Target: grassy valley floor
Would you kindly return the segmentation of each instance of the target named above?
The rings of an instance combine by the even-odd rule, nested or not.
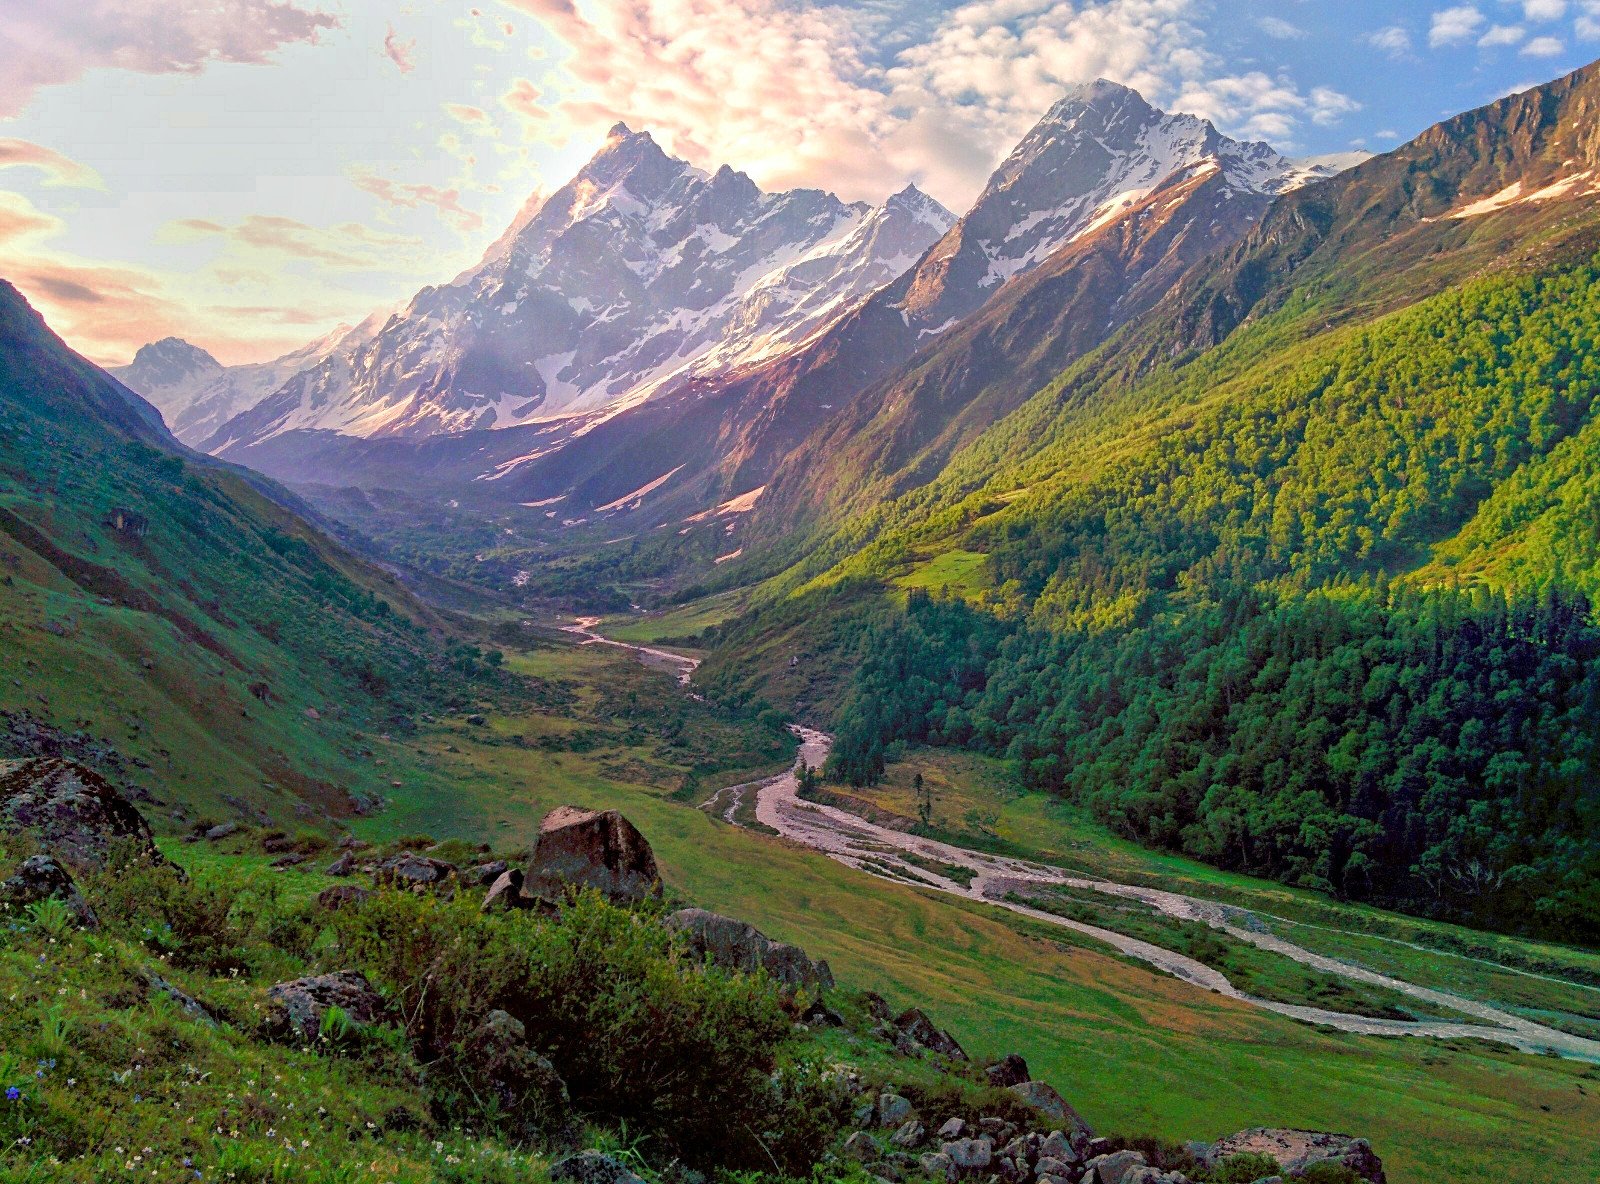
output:
[[[562,803],[622,809],[652,840],[672,888],[705,907],[740,917],[831,961],[842,982],[882,991],[896,1005],[924,1005],[977,1055],[1022,1051],[1038,1076],[1055,1082],[1100,1130],[1153,1130],[1168,1138],[1212,1138],[1250,1125],[1271,1124],[1357,1132],[1372,1138],[1397,1184],[1498,1181],[1540,1164],[1543,1171],[1583,1178],[1600,1135],[1600,1067],[1519,1054],[1481,1043],[1366,1038],[1328,1033],[1207,994],[1111,955],[1096,944],[992,908],[877,879],[785,842],[731,827],[676,800],[688,750],[664,746],[657,731],[679,695],[668,676],[644,670],[621,652],[572,647],[509,655],[508,662],[571,690],[563,709],[489,716],[481,728],[459,721],[438,721],[387,753],[397,781],[388,810],[353,824],[357,834],[377,840],[419,830],[513,850],[529,843],[545,810]],[[1169,878],[1307,921],[1346,911],[1308,894],[1216,873],[1068,827],[1040,800],[1006,795],[1004,769],[989,765],[977,779],[949,767],[936,818],[959,830],[974,810],[992,841],[1101,865],[1101,871]],[[1587,965],[1590,956],[1456,930],[1458,940],[1572,966]],[[1450,928],[1358,909],[1377,931],[1427,936]]]

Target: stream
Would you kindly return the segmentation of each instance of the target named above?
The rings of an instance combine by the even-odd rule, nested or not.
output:
[[[1600,1042],[1542,1025],[1476,1000],[1415,984],[1313,952],[1267,930],[1259,913],[1184,894],[1098,879],[1042,863],[985,853],[881,826],[841,809],[799,798],[799,767],[822,768],[832,747],[830,735],[794,725],[800,747],[795,766],[785,773],[720,790],[701,808],[736,826],[741,808],[752,805],[755,821],[785,838],[868,874],[997,906],[1042,922],[1074,930],[1196,987],[1306,1022],[1356,1034],[1481,1039],[1505,1043],[1528,1053],[1548,1053],[1600,1064]],[[1377,1018],[1259,998],[1237,989],[1223,973],[1197,960],[1146,941],[1019,903],[1008,896],[1054,888],[1084,890],[1137,902],[1168,918],[1202,923],[1244,942],[1322,972],[1388,989],[1471,1018],[1408,1020]],[[700,661],[660,649],[614,641],[595,632],[599,618],[582,618],[566,628],[589,644],[613,645],[635,652],[644,664],[673,673],[686,689]],[[966,871],[973,878],[965,884],[914,862],[914,858]]]

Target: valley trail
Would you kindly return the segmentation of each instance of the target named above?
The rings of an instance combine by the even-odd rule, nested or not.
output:
[[[1184,894],[1092,878],[1043,863],[990,854],[880,826],[836,807],[803,800],[799,795],[799,767],[822,768],[829,754],[832,738],[823,732],[795,725],[800,747],[795,766],[784,774],[719,790],[702,808],[733,824],[753,794],[755,821],[773,832],[868,874],[994,905],[1045,923],[1072,929],[1194,986],[1309,1023],[1357,1034],[1486,1039],[1526,1051],[1600,1063],[1600,1043],[1528,1020],[1478,1000],[1421,986],[1313,952],[1268,931],[1259,913]],[[1392,990],[1431,1005],[1452,1010],[1473,1021],[1382,1019],[1259,998],[1237,989],[1223,973],[1195,959],[1138,938],[1034,908],[1009,898],[1014,894],[1053,888],[1083,890],[1137,902],[1171,919],[1203,923],[1231,937],[1322,972]],[[699,660],[660,649],[614,641],[595,632],[599,618],[581,618],[565,628],[591,644],[618,646],[635,652],[645,665],[673,673],[687,687]],[[930,869],[930,865],[962,870],[966,885]]]

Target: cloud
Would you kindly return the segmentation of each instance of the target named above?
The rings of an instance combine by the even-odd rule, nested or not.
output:
[[[1258,27],[1268,36],[1277,40],[1296,40],[1308,36],[1305,30],[1286,20],[1276,17],[1269,16],[1260,18],[1257,22]]]
[[[1558,38],[1547,36],[1531,39],[1520,51],[1523,56],[1538,57],[1552,57],[1561,55],[1565,49],[1564,43]]]
[[[501,0],[538,21],[567,50],[561,72],[542,82],[548,93],[525,105],[556,117],[524,121],[524,135],[563,148],[597,141],[617,118],[650,129],[670,152],[704,163],[731,162],[771,188],[825,182],[847,198],[882,199],[890,178],[910,177],[954,208],[969,202],[999,158],[1070,86],[1103,76],[1137,88],[1151,101],[1172,108],[1185,96],[1228,86],[1226,68],[1204,48],[1200,0],[977,0],[918,20],[915,35],[885,35],[896,20],[877,5],[811,7],[775,0]],[[1273,78],[1268,106],[1253,105],[1249,87],[1214,105],[1230,133],[1285,136],[1309,113],[1312,101],[1285,78]],[[503,95],[502,104],[520,108],[520,101]]]
[[[387,27],[383,45],[385,55],[391,60],[402,74],[410,74],[415,68],[415,51],[417,43],[416,38],[403,42],[394,26],[391,22]]]
[[[465,125],[486,124],[490,121],[485,111],[475,106],[456,103],[446,103],[444,106],[447,113],[455,120]]]
[[[182,219],[166,225],[158,237],[159,241],[180,243],[216,239],[235,249],[230,257],[235,268],[255,261],[271,267],[299,261],[315,263],[321,268],[365,272],[394,270],[398,249],[419,247],[420,239],[381,233],[351,222],[327,230],[291,218],[271,215],[249,215],[231,228],[210,220],[194,218]]]
[[[1600,40],[1600,0],[1582,0],[1582,13],[1575,19],[1574,30],[1576,36],[1585,40]]]
[[[524,120],[525,124],[542,125],[549,121],[550,113],[543,103],[545,93],[528,79],[519,77],[513,83],[510,89],[500,96],[501,105]],[[530,135],[534,129],[528,128]]]
[[[1396,59],[1401,59],[1409,55],[1412,49],[1412,39],[1409,30],[1400,25],[1391,25],[1363,35],[1360,40]]]
[[[1483,15],[1475,6],[1464,5],[1435,12],[1432,16],[1429,35],[1429,46],[1436,48],[1463,44],[1473,39],[1486,20]]]
[[[14,244],[26,239],[39,239],[58,232],[62,226],[59,220],[40,211],[21,195],[0,191],[0,247]]]
[[[1567,0],[1524,0],[1523,8],[1526,19],[1535,22],[1543,22],[1561,19],[1566,14],[1568,6]]]
[[[1487,48],[1514,45],[1520,43],[1526,34],[1523,26],[1513,25],[1494,25],[1478,39],[1478,47]]]
[[[96,171],[53,150],[26,140],[8,138],[0,140],[0,169],[11,167],[33,167],[45,173],[45,186],[83,188],[105,190],[104,182]]]
[[[368,170],[359,168],[351,171],[350,178],[357,187],[391,206],[408,209],[418,209],[426,206],[435,208],[445,220],[462,232],[471,232],[481,229],[484,220],[481,214],[463,207],[460,203],[461,194],[459,188],[442,188],[429,184],[409,184],[382,177]]]
[[[71,82],[91,68],[112,67],[147,73],[195,73],[211,62],[261,63],[286,44],[316,41],[320,32],[340,26],[336,16],[302,7],[302,0],[74,0],[70,2],[8,4],[0,29],[0,61],[7,63],[0,75],[0,117],[15,115],[25,107],[39,87]]]

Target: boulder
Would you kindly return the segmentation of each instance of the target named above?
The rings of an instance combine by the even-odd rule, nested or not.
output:
[[[558,903],[577,890],[596,889],[614,903],[636,903],[661,894],[660,874],[651,847],[634,825],[615,810],[600,812],[561,806],[546,815],[523,882],[525,891],[550,903]]]
[[[508,870],[508,864],[503,860],[497,860],[475,866],[468,874],[468,881],[477,886],[486,887],[493,884],[498,878]]]
[[[801,1021],[812,1027],[842,1027],[846,1021],[841,1014],[824,1004],[820,997],[811,1001],[801,1016]]]
[[[234,834],[240,829],[236,822],[229,821],[215,825],[205,831],[204,838],[209,841],[218,841]]]
[[[1313,1164],[1330,1161],[1341,1164],[1372,1184],[1387,1184],[1382,1162],[1366,1140],[1343,1134],[1274,1128],[1252,1128],[1213,1143],[1206,1161],[1208,1166],[1217,1164],[1233,1155],[1246,1154],[1264,1155],[1276,1160],[1285,1176],[1292,1179],[1302,1176]]]
[[[941,1140],[952,1141],[965,1137],[967,1126],[966,1121],[958,1117],[951,1117],[939,1129],[937,1133]]]
[[[774,981],[791,990],[805,989],[815,991],[833,987],[833,978],[825,962],[812,962],[799,947],[773,941],[749,924],[701,909],[689,908],[670,914],[663,923],[670,929],[684,934],[690,954],[699,959],[708,959],[721,969],[752,974],[764,969]]]
[[[182,1011],[192,1019],[212,1028],[218,1027],[217,1022],[208,1009],[197,1000],[166,979],[149,968],[144,968],[138,973],[149,989],[167,997]]]
[[[78,889],[72,877],[53,855],[35,855],[24,861],[14,875],[0,882],[0,907],[20,909],[47,899],[59,899],[65,904],[78,925],[91,929],[99,928],[98,918]]]
[[[890,1139],[892,1145],[903,1150],[910,1150],[922,1144],[926,1137],[926,1129],[922,1123],[913,1118],[907,1118]]]
[[[992,1142],[986,1135],[947,1142],[941,1145],[940,1151],[949,1158],[959,1171],[966,1173],[978,1172],[991,1166],[994,1156]]]
[[[1031,1078],[1026,1061],[1018,1054],[1012,1053],[986,1067],[984,1071],[989,1084],[998,1088],[1007,1088],[1028,1082]]]
[[[1041,1081],[1029,1081],[1012,1086],[1009,1091],[1016,1096],[1026,1105],[1048,1121],[1051,1126],[1063,1130],[1071,1141],[1077,1143],[1092,1137],[1092,1130],[1078,1112],[1049,1084]]]
[[[1040,1142],[1038,1154],[1041,1159],[1052,1158],[1075,1167],[1091,1156],[1087,1155],[1088,1141],[1081,1134],[1075,1140],[1062,1131],[1054,1129]]]
[[[140,812],[100,775],[84,765],[61,758],[43,757],[0,762],[0,831],[32,838],[43,850],[75,873],[103,869],[113,851],[122,852],[156,866],[166,862],[156,848],[151,828]]]
[[[920,1008],[911,1008],[895,1019],[894,1024],[900,1038],[898,1042],[905,1051],[925,1050],[952,1060],[966,1061],[967,1057],[963,1049],[949,1034],[937,1028]]]
[[[912,1113],[912,1105],[909,1100],[897,1094],[887,1092],[879,1095],[876,1105],[878,1125],[885,1128],[898,1128],[910,1118]]]
[[[452,891],[458,879],[458,869],[448,862],[410,852],[404,852],[381,861],[374,870],[374,882],[380,886],[391,886],[419,893]]]
[[[279,1038],[315,1041],[321,1033],[322,1018],[330,1007],[338,1006],[355,1022],[365,1024],[374,1022],[382,1013],[382,999],[360,971],[343,970],[328,974],[313,976],[276,984],[267,990],[268,1010],[266,1025],[269,1034]]]
[[[354,853],[348,850],[341,853],[325,870],[325,874],[334,877],[343,877],[353,875],[358,869],[358,864]]]
[[[323,889],[317,896],[317,906],[326,911],[334,912],[346,907],[358,906],[370,897],[370,891],[356,885],[336,885]]]
[[[922,1171],[931,1179],[937,1182],[941,1180],[945,1184],[955,1184],[959,1174],[957,1167],[949,1155],[942,1152],[923,1154],[919,1160]]]
[[[1146,1167],[1146,1160],[1141,1152],[1130,1150],[1122,1150],[1106,1154],[1099,1155],[1089,1160],[1085,1167],[1084,1181],[1088,1184],[1124,1184],[1124,1180],[1137,1168]]]
[[[857,1131],[846,1140],[842,1149],[845,1155],[862,1163],[873,1163],[881,1156],[880,1149],[871,1136],[864,1131]]]
[[[475,1093],[492,1092],[503,1114],[516,1115],[525,1131],[550,1130],[565,1114],[569,1100],[566,1086],[549,1060],[535,1053],[527,1043],[525,1026],[504,1010],[493,1010],[464,1038],[459,1049],[448,1059],[472,1082]]]
[[[642,1178],[614,1159],[596,1151],[583,1151],[557,1160],[549,1169],[550,1179],[557,1184],[568,1182],[572,1184],[645,1184]]]
[[[501,873],[489,887],[481,907],[482,912],[491,912],[512,909],[523,909],[533,907],[538,901],[523,895],[523,874],[519,869],[511,868]]]

